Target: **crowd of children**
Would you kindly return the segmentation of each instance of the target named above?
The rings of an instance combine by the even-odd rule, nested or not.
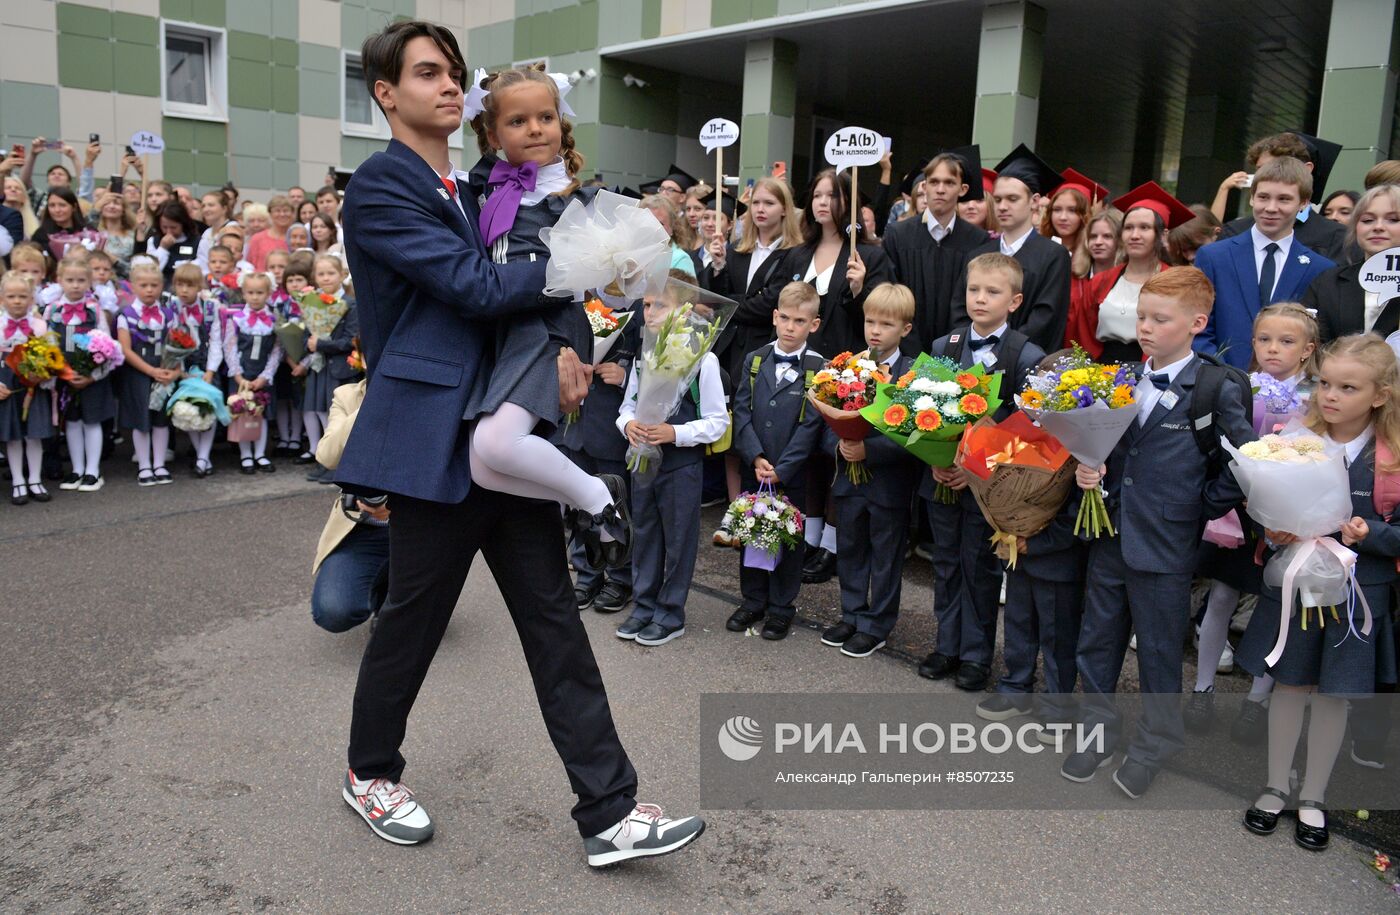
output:
[[[172,396],[187,378],[213,385],[205,402],[247,392],[258,395],[247,419],[250,432],[238,441],[240,473],[276,472],[267,450],[272,420],[276,423],[275,453],[310,465],[334,389],[363,373],[353,354],[357,326],[353,299],[342,259],[331,253],[273,251],[265,255],[266,271],[240,270],[238,251],[221,242],[239,239],[228,233],[206,253],[207,270],[192,256],[172,266],[157,256],[134,256],[123,280],[113,276],[113,260],[105,251],[73,247],[53,266],[51,283],[43,252],[22,243],[10,253],[11,269],[0,276],[5,315],[0,349],[8,356],[32,340],[52,339],[63,355],[62,365],[47,381],[19,375],[9,364],[0,370],[0,434],[12,482],[10,503],[18,506],[52,499],[46,480],[62,491],[93,492],[104,487],[103,460],[124,437],[130,436],[139,487],[172,484]],[[185,430],[193,477],[204,479],[216,472],[211,457],[221,426],[213,421]],[[317,297],[316,312],[334,317],[312,327],[301,315],[306,295]],[[308,476],[319,481],[326,475],[317,467]],[[294,360],[284,341],[299,348]]]

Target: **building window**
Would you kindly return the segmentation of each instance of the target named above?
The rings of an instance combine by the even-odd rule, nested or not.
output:
[[[341,118],[342,134],[387,140],[389,136],[388,125],[365,84],[364,71],[359,54],[342,50],[342,73]]]
[[[162,73],[162,113],[169,116],[218,121],[227,121],[226,76],[227,72],[226,35],[225,30],[186,23],[161,20]]]

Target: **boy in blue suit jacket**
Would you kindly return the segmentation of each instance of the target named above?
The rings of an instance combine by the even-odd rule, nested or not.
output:
[[[1192,339],[1206,327],[1214,294],[1208,279],[1195,267],[1174,267],[1157,274],[1144,285],[1138,301],[1138,340],[1147,359],[1135,393],[1140,411],[1111,454],[1106,470],[1080,465],[1076,479],[1085,491],[1107,483],[1107,507],[1118,536],[1099,537],[1090,547],[1084,612],[1077,652],[1077,665],[1085,698],[1084,735],[1103,727],[1103,746],[1076,752],[1065,760],[1061,772],[1068,780],[1086,782],[1112,758],[1122,724],[1112,701],[1130,636],[1135,631],[1144,708],[1123,762],[1112,779],[1131,798],[1142,796],[1164,763],[1184,746],[1180,700],[1183,648],[1190,617],[1190,591],[1204,522],[1221,516],[1242,501],[1241,490],[1216,449],[1210,456],[1200,450],[1192,418],[1193,398],[1207,388],[1197,382],[1208,366],[1192,350]],[[1243,401],[1249,394],[1234,377],[1223,378],[1210,413],[1214,436],[1222,435],[1238,446],[1255,438]]]
[[[938,680],[956,673],[955,685],[968,692],[985,689],[993,659],[1002,568],[990,545],[991,530],[969,490],[960,468],[934,468],[922,481],[920,495],[924,497],[934,538],[934,609],[938,624],[935,649],[918,668],[921,676]],[[999,421],[1010,415],[1015,405],[1009,394],[1021,390],[1029,373],[1046,357],[1042,349],[1007,323],[1021,303],[1022,268],[1016,258],[990,251],[971,260],[966,270],[966,307],[971,323],[933,342],[929,354],[948,357],[965,368],[981,363],[989,373],[1002,371],[1003,405],[994,418]],[[956,492],[956,504],[948,505],[934,499],[934,483],[944,483]]]
[[[1312,175],[1300,161],[1289,156],[1270,160],[1258,169],[1251,190],[1254,224],[1248,232],[1204,246],[1197,253],[1195,264],[1211,282],[1215,291],[1214,307],[1204,330],[1196,336],[1193,347],[1198,351],[1218,354],[1221,360],[1241,368],[1248,367],[1252,353],[1253,322],[1261,308],[1279,301],[1299,301],[1315,277],[1335,266],[1332,261],[1302,245],[1293,233],[1296,215],[1312,196]]]
[[[904,448],[883,434],[875,433],[862,440],[842,440],[828,427],[824,434],[825,449],[836,454],[837,470],[832,488],[836,508],[838,537],[837,568],[841,589],[841,622],[824,630],[821,641],[849,657],[864,658],[883,647],[897,621],[911,505],[920,462]],[[884,367],[892,382],[908,371],[914,360],[900,351],[901,341],[911,333],[917,304],[911,289],[903,285],[887,283],[872,289],[863,306],[867,355]],[[847,473],[849,462],[863,462],[869,473],[869,481],[853,483]]]
[[[747,354],[734,380],[734,445],[741,460],[744,490],[753,491],[763,482],[784,493],[805,493],[805,466],[820,441],[822,422],[819,412],[806,401],[811,379],[826,363],[822,355],[807,348],[808,336],[822,324],[818,315],[821,299],[815,288],[806,282],[790,282],[781,290],[773,316],[777,340]],[[762,638],[779,641],[788,634],[801,584],[804,545],[800,542],[796,549],[784,550],[772,572],[740,564],[740,582],[743,601],[726,622],[728,631],[742,632],[763,618]]]

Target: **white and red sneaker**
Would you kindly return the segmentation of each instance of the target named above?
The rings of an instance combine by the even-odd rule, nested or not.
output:
[[[605,866],[640,857],[665,855],[680,849],[700,836],[705,828],[704,820],[697,816],[674,819],[665,817],[660,806],[648,804],[637,804],[634,809],[616,825],[584,840],[588,864],[595,867]]]
[[[361,780],[355,777],[353,771],[346,769],[342,795],[347,804],[358,812],[375,834],[388,841],[403,845],[421,844],[433,836],[434,828],[429,816],[404,784],[383,779]]]

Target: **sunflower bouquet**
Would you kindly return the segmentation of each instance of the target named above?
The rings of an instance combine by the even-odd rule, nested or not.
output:
[[[1058,360],[1050,369],[1031,374],[1024,389],[1016,398],[1017,405],[1032,419],[1062,443],[1079,462],[1093,468],[1102,466],[1139,412],[1135,396],[1137,373],[1132,365],[1096,362],[1077,344],[1070,355]],[[1115,537],[1101,487],[1084,495],[1075,527],[1075,535],[1086,529],[1095,539],[1105,533]]]
[[[981,364],[965,369],[946,358],[921,354],[910,369],[894,383],[881,386],[876,401],[859,411],[874,428],[896,441],[918,458],[934,467],[949,468],[954,466],[960,437],[970,424],[997,411],[1002,404],[1000,393],[1002,372],[988,374]],[[957,498],[950,488],[940,484],[935,493],[935,499],[950,504]]]
[[[859,412],[876,399],[879,385],[888,383],[890,379],[868,352],[858,354],[843,352],[835,357],[813,377],[807,397],[839,439],[862,440],[872,432],[871,425]],[[846,473],[852,483],[864,483],[870,481],[870,474],[863,461],[847,462]]]

